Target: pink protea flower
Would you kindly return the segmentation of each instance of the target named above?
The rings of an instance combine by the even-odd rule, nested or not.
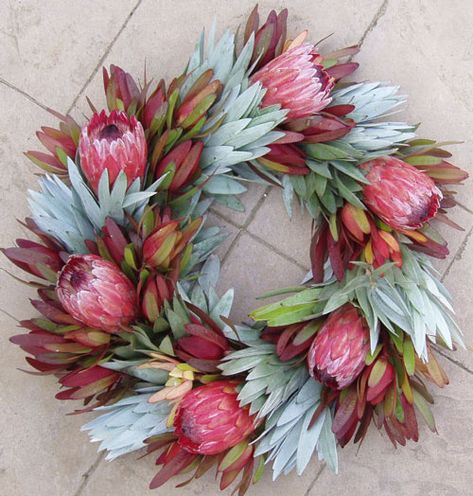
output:
[[[365,319],[359,315],[358,310],[350,304],[346,304],[331,314],[316,335],[307,355],[307,363],[310,375],[322,383],[334,389],[343,389],[352,383],[364,368],[366,357],[369,351],[369,330]]]
[[[98,184],[104,170],[108,170],[110,184],[112,185],[121,171],[125,172],[129,185],[137,178],[142,178],[145,172],[147,157],[147,144],[142,124],[133,116],[129,117],[126,113],[119,111],[113,111],[107,116],[106,112],[94,113],[88,124],[82,128],[79,146],[80,164],[83,172],[93,190],[97,192]]]
[[[363,187],[363,197],[366,206],[386,223],[396,229],[406,229],[410,230],[419,228],[427,221],[436,215],[442,198],[442,193],[431,178],[411,165],[393,157],[381,157],[361,164],[360,168],[367,172],[367,179],[371,182]]]
[[[264,66],[251,77],[251,83],[260,82],[266,90],[262,103],[264,107],[277,104],[288,111],[287,119],[296,119],[310,116],[318,112],[328,105],[331,101],[330,93],[335,82],[318,63],[320,57],[314,50],[312,45],[304,44],[290,49],[277,57]]]
[[[118,269],[116,265],[98,256],[90,255],[74,255],[70,257],[60,273],[56,288],[57,295],[65,310],[77,320],[91,327],[110,332],[121,331],[121,327],[128,324],[136,316],[135,288],[129,279]]]
[[[174,425],[179,445],[190,453],[206,455],[214,455],[222,452],[236,445],[245,439],[254,429],[254,417],[250,416],[248,407],[240,407],[238,400],[237,383],[229,380],[223,380],[210,383],[196,388],[187,393],[179,404],[175,416]]]

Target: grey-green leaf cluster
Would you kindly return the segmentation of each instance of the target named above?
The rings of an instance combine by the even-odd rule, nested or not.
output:
[[[331,428],[332,422],[331,412],[329,408],[324,409],[313,423],[314,414],[319,406],[322,386],[310,377],[290,399],[270,414],[265,424],[265,430],[258,439],[255,455],[267,455],[266,463],[272,462],[274,480],[282,474],[287,474],[295,468],[300,476],[306,468],[313,455],[317,451],[319,460],[325,461],[334,472],[338,472],[337,442]]]
[[[347,272],[343,281],[332,281],[306,289],[302,289],[295,294],[280,301],[261,307],[251,314],[256,321],[265,321],[271,326],[288,325],[326,315],[349,302],[361,308],[370,328],[372,352],[377,347],[381,323],[394,335],[404,330],[411,338],[417,355],[423,360],[427,360],[427,339],[452,348],[454,343],[464,347],[461,332],[454,320],[450,297],[446,289],[436,276],[433,268],[425,255],[413,251],[401,243],[403,265],[401,269],[392,263],[388,263],[374,270],[370,265],[362,262],[355,262],[356,268]]]
[[[276,106],[264,108],[259,107],[266,90],[259,83],[251,85],[247,77],[251,71],[250,65],[254,47],[254,35],[250,38],[236,57],[235,35],[229,31],[225,32],[220,39],[215,41],[215,23],[211,28],[206,44],[203,32],[186,69],[187,78],[181,89],[183,96],[207,69],[213,69],[213,78],[220,81],[223,85],[222,95],[210,110],[208,119],[202,131],[213,130],[204,141],[204,148],[200,163],[204,173],[200,179],[204,184],[203,190],[230,208],[241,210],[244,206],[234,197],[247,190],[238,179],[246,179],[238,171],[233,171],[233,167],[242,168],[240,164],[251,161],[266,154],[268,150],[267,146],[283,136],[282,133],[273,129],[284,120],[287,112]]]
[[[109,406],[100,407],[95,410],[104,413],[82,427],[81,431],[88,431],[92,442],[100,442],[99,451],[107,450],[106,460],[112,460],[122,455],[136,451],[144,447],[144,441],[151,436],[162,434],[170,431],[166,424],[171,408],[170,402],[162,401],[152,404],[148,402],[153,393],[159,390],[159,388],[145,388],[137,391],[139,393],[121,400]]]
[[[356,108],[346,116],[360,123],[364,123],[388,116],[398,111],[407,100],[406,96],[398,94],[399,86],[394,86],[374,81],[374,82],[369,81],[350,85],[336,89],[332,93],[332,105],[352,105]]]
[[[231,376],[247,372],[245,383],[239,394],[240,405],[250,405],[251,414],[257,413],[257,418],[262,418],[270,414],[281,406],[285,404],[294,393],[299,390],[307,379],[308,373],[305,364],[297,364],[295,359],[283,363],[277,356],[274,345],[260,341],[250,343],[248,348],[233,352],[226,356],[220,367],[224,376]]]
[[[353,154],[357,151],[363,152],[363,160],[368,160],[375,157],[395,153],[402,143],[415,137],[415,126],[401,122],[379,121],[380,118],[385,118],[397,112],[406,101],[406,96],[398,94],[399,87],[384,84],[380,82],[364,82],[337,89],[333,92],[333,105],[354,105],[355,109],[346,116],[355,120],[356,124],[352,131],[338,141],[353,149]]]
[[[350,157],[341,154],[339,149],[324,144],[306,145],[306,152],[309,158],[306,163],[311,171],[307,176],[290,176],[290,186],[286,181],[284,184],[284,196],[290,195],[289,189],[294,190],[300,200],[301,208],[306,207],[312,218],[317,219],[323,213],[327,215],[334,215],[343,205],[345,200],[361,209],[365,208],[359,197],[363,184],[367,182],[364,175],[356,166]],[[340,156],[340,159],[326,159],[330,156]]]
[[[32,218],[41,230],[61,242],[68,251],[74,253],[87,253],[88,249],[85,244],[85,240],[94,240],[97,232],[104,226],[107,217],[114,219],[119,225],[126,225],[126,213],[139,219],[150,199],[155,193],[161,182],[165,179],[165,174],[144,191],[140,191],[140,181],[138,178],[127,188],[127,178],[124,172],[119,173],[111,189],[109,183],[108,171],[104,170],[99,183],[97,197],[89,188],[75,163],[69,157],[68,162],[68,169],[71,186],[67,186],[58,176],[52,175],[41,176],[40,183],[41,191],[29,191],[29,202],[32,213]]]
[[[290,216],[292,211],[292,198],[295,192],[300,200],[301,209],[307,209],[312,218],[318,220],[321,215],[327,217],[335,214],[345,201],[359,208],[365,208],[360,197],[363,184],[368,183],[357,165],[365,161],[381,156],[395,153],[405,142],[414,138],[416,127],[403,122],[385,122],[381,120],[394,113],[405,103],[406,98],[398,93],[399,87],[387,85],[377,82],[366,82],[339,87],[333,93],[332,105],[354,105],[355,109],[347,116],[356,122],[355,127],[343,137],[328,143],[318,143],[305,145],[304,150],[308,158],[306,164],[311,172],[304,176],[290,176],[290,181],[283,181],[283,198]]]

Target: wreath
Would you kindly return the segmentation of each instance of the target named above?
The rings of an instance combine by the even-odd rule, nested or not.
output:
[[[218,40],[214,28],[200,38],[184,72],[168,85],[145,78],[142,85],[116,65],[102,71],[108,110],[99,110],[91,103],[92,116],[81,127],[72,117],[55,114],[60,121],[58,128],[43,127],[37,136],[48,152],[30,151],[25,154],[46,173],[39,178],[40,190],[28,193],[32,216],[23,223],[39,240],[19,239],[16,246],[2,250],[12,262],[33,276],[39,298],[31,302],[41,316],[20,323],[28,332],[10,338],[28,354],[26,361],[40,374],[57,376],[60,388],[58,400],[84,400],[80,412],[96,410],[99,415],[83,427],[111,459],[144,448],[149,454],[160,450],[156,463],[160,468],[149,486],[154,489],[182,472],[191,474],[186,483],[216,467],[222,490],[233,483],[240,496],[261,477],[265,466],[271,461],[274,479],[294,469],[301,475],[314,453],[337,472],[337,446],[362,442],[371,423],[384,430],[394,446],[418,440],[420,418],[435,432],[428,382],[443,388],[449,381],[436,358],[436,349],[463,346],[460,329],[454,323],[449,296],[433,269],[428,257],[445,258],[448,246],[430,222],[434,219],[459,228],[445,213],[456,201],[450,185],[462,183],[468,174],[448,161],[451,155],[433,140],[416,138],[416,125],[386,120],[405,100],[396,87],[376,82],[344,82],[359,66],[350,59],[359,51],[356,45],[324,55],[302,33],[293,39],[287,37],[287,10],[272,11],[262,25],[255,7],[239,37],[228,31]],[[213,252],[225,238],[217,227],[205,227],[205,216],[214,201],[238,210],[244,208],[238,197],[248,181],[280,186],[289,215],[295,202],[314,220],[310,255],[312,269],[301,286],[272,292],[285,298],[252,311],[253,324],[236,325],[229,319],[233,289],[219,298],[214,290],[219,274],[219,259]]]

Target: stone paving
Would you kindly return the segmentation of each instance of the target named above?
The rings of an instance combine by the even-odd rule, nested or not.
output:
[[[27,215],[26,190],[35,186],[34,167],[21,155],[22,151],[38,147],[34,133],[40,126],[54,123],[45,106],[80,117],[87,109],[86,95],[99,104],[101,98],[101,65],[115,63],[136,74],[141,74],[145,57],[149,74],[169,79],[181,70],[203,25],[208,27],[215,15],[219,26],[237,27],[253,7],[253,1],[207,0],[117,0],[113,2],[85,0],[79,2],[19,0],[0,1],[0,156],[3,172],[0,246],[7,246],[24,233],[14,219]],[[397,82],[411,99],[401,118],[414,122],[424,121],[419,134],[438,139],[466,140],[464,144],[452,147],[456,163],[472,172],[473,128],[473,3],[469,0],[317,0],[259,1],[261,11],[288,6],[292,14],[289,25],[292,35],[307,27],[313,40],[335,33],[324,44],[328,49],[361,42],[359,81],[367,78]],[[17,332],[16,322],[32,314],[28,301],[33,292],[0,271],[0,336],[2,352],[0,438],[0,494],[7,496],[50,496],[143,495],[153,474],[153,462],[130,456],[107,464],[79,428],[85,417],[65,416],[72,406],[53,400],[56,388],[53,378],[37,378],[17,371],[24,365],[23,352],[8,343],[8,337]],[[438,437],[422,427],[421,442],[395,451],[385,437],[372,430],[361,449],[350,447],[341,452],[341,474],[337,476],[314,461],[303,477],[287,476],[271,486],[270,473],[249,494],[308,496],[320,494],[360,496],[369,492],[385,496],[403,495],[464,496],[473,494],[473,356],[468,350],[445,356],[443,363],[451,379],[451,385],[436,394],[435,412],[439,433]],[[254,297],[269,289],[298,283],[308,268],[309,219],[295,215],[292,221],[287,220],[278,191],[252,186],[243,198],[247,211],[243,214],[219,208],[213,211],[210,222],[225,227],[230,237],[219,251],[224,260],[220,291],[234,285],[237,297],[233,318],[242,319],[255,304]],[[436,264],[455,299],[458,318],[470,347],[473,342],[471,292],[473,272],[473,181],[459,192],[460,204],[453,217],[465,228],[464,232],[445,231],[451,247],[451,257]],[[211,476],[180,490],[169,484],[157,494],[192,496],[218,494]],[[0,267],[17,274],[2,256]]]

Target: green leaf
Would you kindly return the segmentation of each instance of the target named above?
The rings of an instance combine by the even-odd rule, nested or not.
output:
[[[430,408],[427,402],[421,394],[415,389],[413,389],[414,403],[426,422],[429,428],[433,432],[437,432],[434,418]]]
[[[168,129],[172,129],[173,125],[173,119],[174,109],[176,105],[179,95],[179,89],[175,89],[171,95],[170,96],[168,102],[168,108],[166,118],[166,122]]]
[[[405,338],[403,345],[403,359],[406,370],[409,376],[413,376],[415,372],[415,353],[413,345],[411,339]]]
[[[372,364],[378,356],[382,348],[382,344],[378,344],[373,354],[370,352],[367,356],[365,360],[365,364],[368,366]]]
[[[173,350],[172,342],[169,336],[165,336],[161,342],[159,347],[160,351],[167,355],[172,356],[174,356],[174,348]]]
[[[369,184],[369,182],[366,178],[362,171],[356,166],[346,161],[330,161],[330,165],[337,169],[339,172],[352,178],[357,182],[365,184]]]
[[[330,214],[335,214],[337,210],[337,203],[334,195],[331,190],[327,188],[324,194],[321,198],[320,196],[320,201]]]
[[[124,258],[127,264],[135,270],[139,270],[138,269],[136,262],[133,243],[129,243],[125,248],[124,253]]]
[[[264,456],[261,456],[257,457],[257,462],[256,469],[253,476],[253,484],[255,484],[260,480],[264,473],[265,467],[265,460]]]
[[[431,165],[436,165],[441,163],[442,162],[442,158],[441,157],[437,157],[426,155],[419,155],[417,156],[413,156],[405,158],[404,161],[414,166]]]
[[[368,381],[368,385],[370,388],[376,386],[379,382],[385,373],[387,368],[387,362],[383,359],[381,359],[376,362],[371,371],[370,374]]]
[[[339,192],[342,197],[351,204],[361,209],[365,209],[365,207],[361,200],[346,186],[341,178],[340,178],[338,174],[335,177],[335,181]]]
[[[248,441],[244,440],[230,449],[226,454],[222,460],[219,465],[219,471],[224,471],[240,458],[240,457],[248,447]]]
[[[330,168],[327,162],[316,162],[312,160],[307,160],[306,163],[309,168],[315,173],[320,176],[321,176],[330,180],[332,179],[332,175],[330,169]]]
[[[248,189],[238,181],[228,176],[221,174],[210,178],[205,185],[203,189],[209,194],[228,195],[240,194],[245,192]]]
[[[341,160],[349,158],[349,155],[345,151],[340,149],[340,148],[322,143],[313,144],[305,145],[305,149],[308,156],[317,160],[324,161],[337,160]]]

